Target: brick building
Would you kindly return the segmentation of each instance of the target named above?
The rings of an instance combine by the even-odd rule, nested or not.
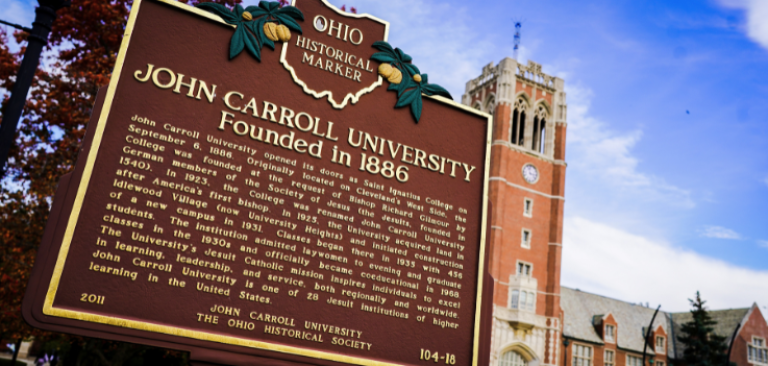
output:
[[[565,358],[561,361],[561,365],[576,366],[641,366],[645,333],[655,310],[640,304],[633,304],[568,288],[561,287],[561,304],[564,315],[563,338],[569,340]],[[768,348],[765,341],[768,336],[768,325],[756,303],[747,308],[708,311],[710,315],[717,323],[714,327],[714,333],[726,338],[726,344],[730,345],[734,332],[739,327],[729,360],[739,366],[759,366],[768,364]],[[677,339],[681,334],[681,325],[692,320],[691,312],[671,313],[660,311],[654,321],[648,343],[646,365],[655,366],[685,366],[683,358],[686,346]]]
[[[490,271],[495,283],[492,338],[490,366],[682,366],[684,347],[677,339],[680,325],[686,322],[689,313],[658,313],[651,330],[646,365],[642,365],[645,329],[653,316],[654,309],[560,286],[565,172],[565,154],[567,106],[563,80],[543,73],[540,65],[531,61],[524,65],[507,57],[496,65],[487,64],[479,77],[468,81],[461,103],[494,115],[494,124],[490,181],[491,218],[490,251]],[[742,324],[730,358],[739,366],[768,366],[768,327],[757,305],[748,308],[711,311],[712,317],[719,322],[715,332],[726,337],[729,343],[737,324]]]
[[[656,310],[640,304],[633,304],[568,288],[561,287],[561,304],[564,314],[563,338],[568,340],[569,346],[565,348],[568,366],[641,366],[644,345],[644,334]],[[654,320],[648,345],[646,364],[652,356],[655,366],[672,366],[670,360],[675,357],[675,330],[679,329],[672,326],[670,314],[660,311]],[[560,365],[563,365],[566,360],[561,359]]]
[[[541,365],[557,365],[561,349],[560,271],[564,195],[565,163],[566,104],[563,80],[542,73],[541,66],[533,62],[523,65],[512,59],[506,58],[497,65],[489,64],[483,68],[482,75],[468,82],[462,100],[464,104],[492,114],[495,122],[491,160],[490,195],[493,206],[491,216],[490,272],[495,280],[492,347],[491,364],[504,366]]]

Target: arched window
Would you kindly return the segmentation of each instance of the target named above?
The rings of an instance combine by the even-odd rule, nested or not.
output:
[[[514,108],[512,115],[512,125],[510,139],[510,143],[522,146],[524,142],[524,138],[525,124],[527,104],[523,98],[519,98],[515,103]]]
[[[499,366],[527,366],[527,361],[523,357],[523,356],[518,353],[511,350],[504,353],[499,360]]]
[[[487,101],[485,110],[488,114],[493,115],[495,107],[495,99],[492,97]]]
[[[544,106],[539,105],[534,118],[533,133],[531,148],[535,151],[543,154],[546,140],[546,120],[548,116],[547,112]]]

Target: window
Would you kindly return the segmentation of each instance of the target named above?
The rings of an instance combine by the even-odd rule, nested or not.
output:
[[[534,292],[527,292],[527,298],[525,302],[525,304],[524,305],[521,297],[521,308],[523,308],[527,310],[532,311],[534,310],[535,294]]]
[[[527,362],[520,354],[514,351],[508,351],[503,354],[499,360],[499,366],[526,366]]]
[[[665,337],[659,336],[657,336],[656,339],[655,348],[655,352],[657,353],[664,354],[665,352]]]
[[[518,260],[517,265],[517,275],[520,275],[530,277],[531,273],[532,266],[530,263],[526,263]]]
[[[533,200],[529,198],[525,198],[524,201],[524,216],[528,217],[532,217],[532,212]]]
[[[604,365],[607,366],[614,366],[615,364],[615,354],[613,350],[605,350],[604,361]]]
[[[519,98],[515,103],[513,112],[512,113],[512,122],[510,138],[510,142],[515,145],[519,145],[522,146],[524,142],[525,125],[527,104],[523,98]]]
[[[631,355],[627,355],[627,366],[643,366],[642,363],[642,358],[640,357],[635,356]]]
[[[573,349],[573,359],[572,366],[592,366],[592,347],[576,344],[574,344]]]
[[[513,285],[509,290],[510,297],[509,300],[509,307],[512,309],[517,309],[531,311],[535,310],[536,293],[535,289],[522,289]],[[532,271],[532,265],[533,264],[521,261],[517,261],[517,270],[516,277],[530,278]],[[527,283],[527,280],[519,280],[519,283]]]
[[[510,296],[510,308],[523,310],[534,311],[535,309],[535,292],[522,290],[512,290]]]
[[[615,343],[615,331],[616,329],[614,325],[607,324],[606,326],[605,324],[605,329],[604,337],[605,341],[611,343]]]
[[[530,248],[531,246],[531,231],[527,229],[523,229],[522,231],[521,246],[524,248]]]
[[[664,362],[657,361],[656,363],[655,361],[655,365],[658,366],[663,366],[665,365]]]
[[[768,363],[768,350],[765,346],[765,339],[756,337],[752,337],[752,343],[748,345],[748,358],[749,362],[754,363],[759,363],[764,364]]]
[[[543,154],[545,145],[546,137],[546,124],[547,112],[545,108],[540,105],[537,109],[534,119],[533,124],[533,135],[531,147],[534,151],[538,152]]]

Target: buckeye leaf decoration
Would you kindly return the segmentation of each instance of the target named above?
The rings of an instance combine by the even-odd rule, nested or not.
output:
[[[448,91],[442,87],[436,84],[428,84],[428,74],[421,74],[419,69],[411,63],[412,58],[397,47],[393,49],[389,43],[382,41],[378,41],[373,44],[373,47],[380,51],[371,56],[371,59],[380,62],[379,73],[389,81],[390,85],[387,90],[396,91],[398,98],[395,108],[399,108],[410,106],[411,112],[417,123],[420,119],[422,108],[422,94],[429,96],[438,95],[451,99],[453,98]]]
[[[302,29],[296,20],[304,20],[303,12],[292,6],[281,7],[279,2],[261,1],[258,6],[249,6],[244,9],[238,4],[231,10],[223,5],[209,2],[196,4],[197,7],[220,16],[227,23],[236,26],[235,31],[230,41],[229,58],[232,59],[240,54],[244,49],[255,58],[260,61],[261,49],[265,45],[274,50],[274,41],[286,41],[290,39],[290,30],[302,34]],[[275,23],[271,26],[267,23]]]

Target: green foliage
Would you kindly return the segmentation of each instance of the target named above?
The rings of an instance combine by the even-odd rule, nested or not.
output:
[[[261,1],[258,6],[249,6],[244,9],[241,5],[236,5],[232,11],[224,5],[209,2],[196,4],[197,7],[215,14],[223,18],[225,22],[236,26],[235,32],[230,41],[229,59],[233,58],[240,54],[244,49],[255,58],[260,61],[261,49],[265,45],[274,50],[274,42],[266,37],[263,28],[268,21],[283,25],[296,32],[302,33],[301,26],[295,21],[304,19],[303,15],[300,10],[292,6],[285,6],[281,7],[279,2],[273,2]],[[246,11],[251,17],[250,21],[243,16]]]
[[[374,54],[370,59],[383,63],[388,63],[399,70],[403,75],[401,83],[391,83],[388,90],[397,92],[398,100],[394,108],[399,108],[410,106],[411,112],[417,123],[420,119],[422,108],[422,94],[430,96],[437,95],[452,99],[448,91],[442,87],[436,84],[428,84],[428,74],[421,74],[419,69],[411,63],[412,59],[411,57],[398,48],[393,49],[389,43],[382,41],[377,41],[372,46],[380,51]],[[417,82],[413,77],[420,74],[421,81]]]
[[[727,352],[726,337],[714,334],[714,327],[717,323],[711,317],[704,306],[705,302],[701,298],[698,290],[695,299],[689,299],[692,307],[691,313],[693,317],[691,321],[681,326],[682,335],[677,338],[685,344],[684,357],[685,362],[690,366],[720,366],[726,364]]]

